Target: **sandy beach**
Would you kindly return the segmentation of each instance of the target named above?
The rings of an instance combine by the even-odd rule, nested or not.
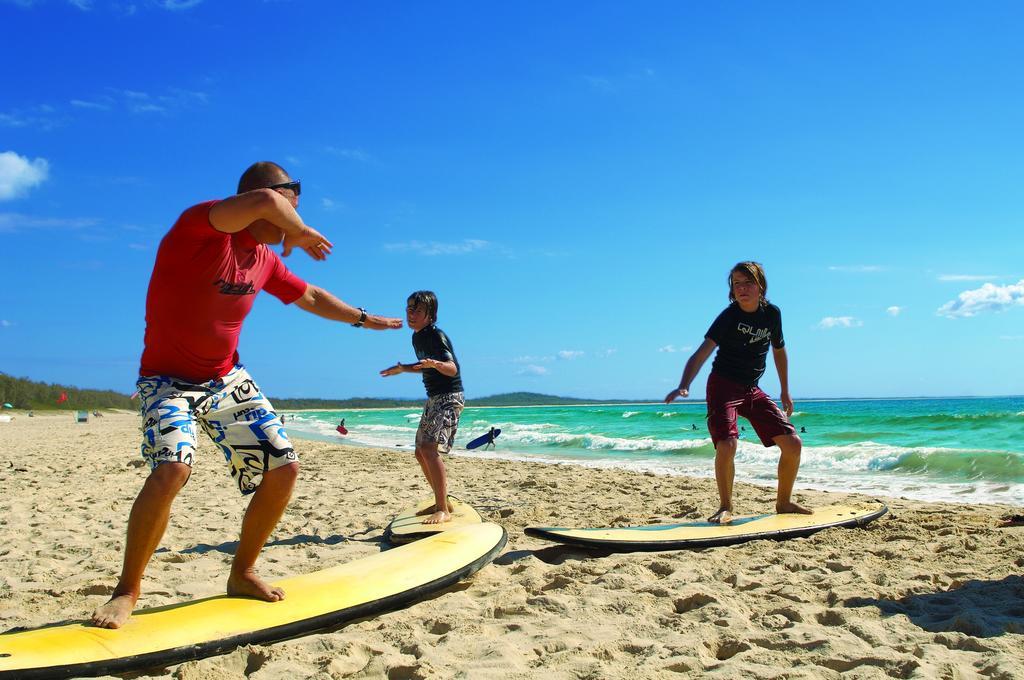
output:
[[[139,677],[204,678],[534,678],[697,677],[804,678],[1021,678],[1024,673],[1024,527],[997,528],[999,516],[1021,510],[1003,506],[967,506],[885,498],[891,513],[863,529],[825,531],[805,539],[693,551],[600,555],[524,537],[528,525],[585,526],[640,524],[701,519],[715,508],[714,480],[557,465],[467,459],[448,457],[451,490],[509,531],[506,552],[470,579],[424,602],[336,630],[143,673]],[[116,581],[129,507],[148,471],[138,452],[138,416],[112,413],[79,425],[67,414],[18,415],[12,422],[0,423],[0,630],[83,618],[108,597]],[[428,492],[409,450],[370,449],[296,439],[303,467],[295,497],[257,565],[270,580],[320,569],[378,552],[387,521]],[[167,534],[148,570],[140,606],[149,607],[222,593],[245,502],[230,482],[219,451],[204,438],[192,478],[177,499]],[[736,498],[738,512],[769,512],[774,506],[774,489],[738,484]],[[813,506],[867,497],[799,490],[797,499]]]

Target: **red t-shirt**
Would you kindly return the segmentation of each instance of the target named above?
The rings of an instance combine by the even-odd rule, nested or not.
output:
[[[188,208],[164,237],[158,250],[146,300],[146,327],[140,374],[144,376],[163,375],[198,383],[220,378],[229,372],[238,359],[237,346],[242,324],[254,302],[256,293],[264,289],[288,305],[304,294],[307,284],[287,269],[276,253],[253,238],[246,229],[230,235],[216,230],[209,221],[209,210],[218,201],[210,201]]]

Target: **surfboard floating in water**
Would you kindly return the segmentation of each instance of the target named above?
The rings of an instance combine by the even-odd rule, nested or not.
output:
[[[0,634],[0,679],[60,678],[114,674],[179,663],[227,652],[241,645],[270,643],[307,634],[403,607],[426,596],[446,588],[483,567],[498,555],[508,540],[504,528],[492,523],[478,523],[453,529],[414,543],[313,573],[281,580],[273,584],[286,589],[286,599],[272,603],[252,599],[221,596],[137,611],[121,629],[111,630],[74,622],[21,631]]]
[[[707,548],[732,545],[760,539],[783,540],[807,536],[827,528],[861,526],[885,514],[888,510],[884,504],[874,502],[849,505],[835,505],[813,509],[810,515],[788,514],[775,514],[735,517],[730,524],[722,525],[703,521],[687,523],[612,528],[580,528],[526,527],[525,535],[560,543],[619,552]]]
[[[435,504],[433,498],[422,501],[412,508],[402,512],[391,521],[385,530],[384,537],[386,541],[394,545],[408,543],[460,527],[482,523],[483,519],[473,507],[453,496],[448,496],[453,508],[450,521],[438,524],[424,524],[423,520],[431,515],[424,512]]]
[[[474,449],[489,443],[493,443],[493,440],[497,438],[501,433],[501,429],[495,428],[493,432],[493,435],[489,432],[474,439],[467,443],[466,448],[470,450]]]

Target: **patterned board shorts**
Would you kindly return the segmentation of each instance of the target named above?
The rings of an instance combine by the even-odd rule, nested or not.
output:
[[[179,462],[192,466],[197,445],[196,421],[221,449],[230,468],[231,474],[243,496],[254,492],[265,472],[298,461],[297,457],[272,406],[243,366],[237,365],[221,379],[195,384],[165,376],[142,377],[137,381],[143,419],[142,454],[152,469],[165,462]]]
[[[431,443],[437,442],[439,452],[447,453],[451,450],[458,427],[460,415],[464,407],[464,393],[456,392],[429,397],[424,407],[416,437],[416,444]]]

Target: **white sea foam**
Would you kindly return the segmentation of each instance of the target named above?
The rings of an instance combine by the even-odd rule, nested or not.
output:
[[[629,418],[636,415],[640,413],[641,412],[635,411],[626,411],[622,413],[622,418]]]

